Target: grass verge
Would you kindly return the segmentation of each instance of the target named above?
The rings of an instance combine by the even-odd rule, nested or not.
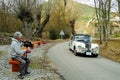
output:
[[[100,55],[101,55],[107,58],[120,63],[120,40],[110,40],[107,47],[103,46],[105,45],[100,45]],[[95,41],[98,43],[99,43],[99,41]]]

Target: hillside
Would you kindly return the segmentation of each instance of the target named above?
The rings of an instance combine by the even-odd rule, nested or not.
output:
[[[85,33],[89,34],[94,35],[95,30],[93,26],[88,27],[87,25],[90,20],[95,17],[95,9],[93,7],[83,4],[76,2],[75,1],[75,6],[76,6],[79,12],[79,17],[78,18],[75,26],[77,34],[78,33]]]
[[[69,8],[71,8],[73,12],[74,11],[74,13],[73,13],[75,15],[79,13],[78,21],[80,21],[81,23],[86,24],[89,20],[95,16],[95,10],[94,7],[92,7],[84,4],[82,4],[75,1],[74,2],[70,0],[68,0],[68,6],[69,6]],[[77,13],[75,13],[76,11]],[[76,10],[77,10],[77,11]]]
[[[78,19],[78,21],[82,22],[86,24],[89,20],[95,16],[95,9],[92,7],[84,4],[78,3],[76,1],[76,4],[79,8],[79,12],[82,13]]]

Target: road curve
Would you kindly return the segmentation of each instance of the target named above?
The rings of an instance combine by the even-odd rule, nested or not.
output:
[[[68,42],[64,42],[66,43],[61,43],[56,45],[50,49],[49,49],[48,53],[47,53],[49,57],[50,57],[57,67],[62,76],[66,79],[64,80],[120,80],[120,64],[107,59],[100,56],[99,56],[96,58],[86,57],[76,56],[75,57],[73,53],[69,51],[68,44]]]

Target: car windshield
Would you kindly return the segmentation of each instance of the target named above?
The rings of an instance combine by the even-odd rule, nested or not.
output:
[[[77,41],[90,42],[92,41],[91,37],[87,35],[77,35],[79,36],[75,36],[75,40]]]

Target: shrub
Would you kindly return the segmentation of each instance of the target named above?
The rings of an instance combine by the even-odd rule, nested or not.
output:
[[[69,33],[65,33],[64,39],[66,39],[70,38],[70,34]]]
[[[57,31],[53,28],[52,27],[49,31],[49,38],[53,40],[57,39],[58,38]]]

